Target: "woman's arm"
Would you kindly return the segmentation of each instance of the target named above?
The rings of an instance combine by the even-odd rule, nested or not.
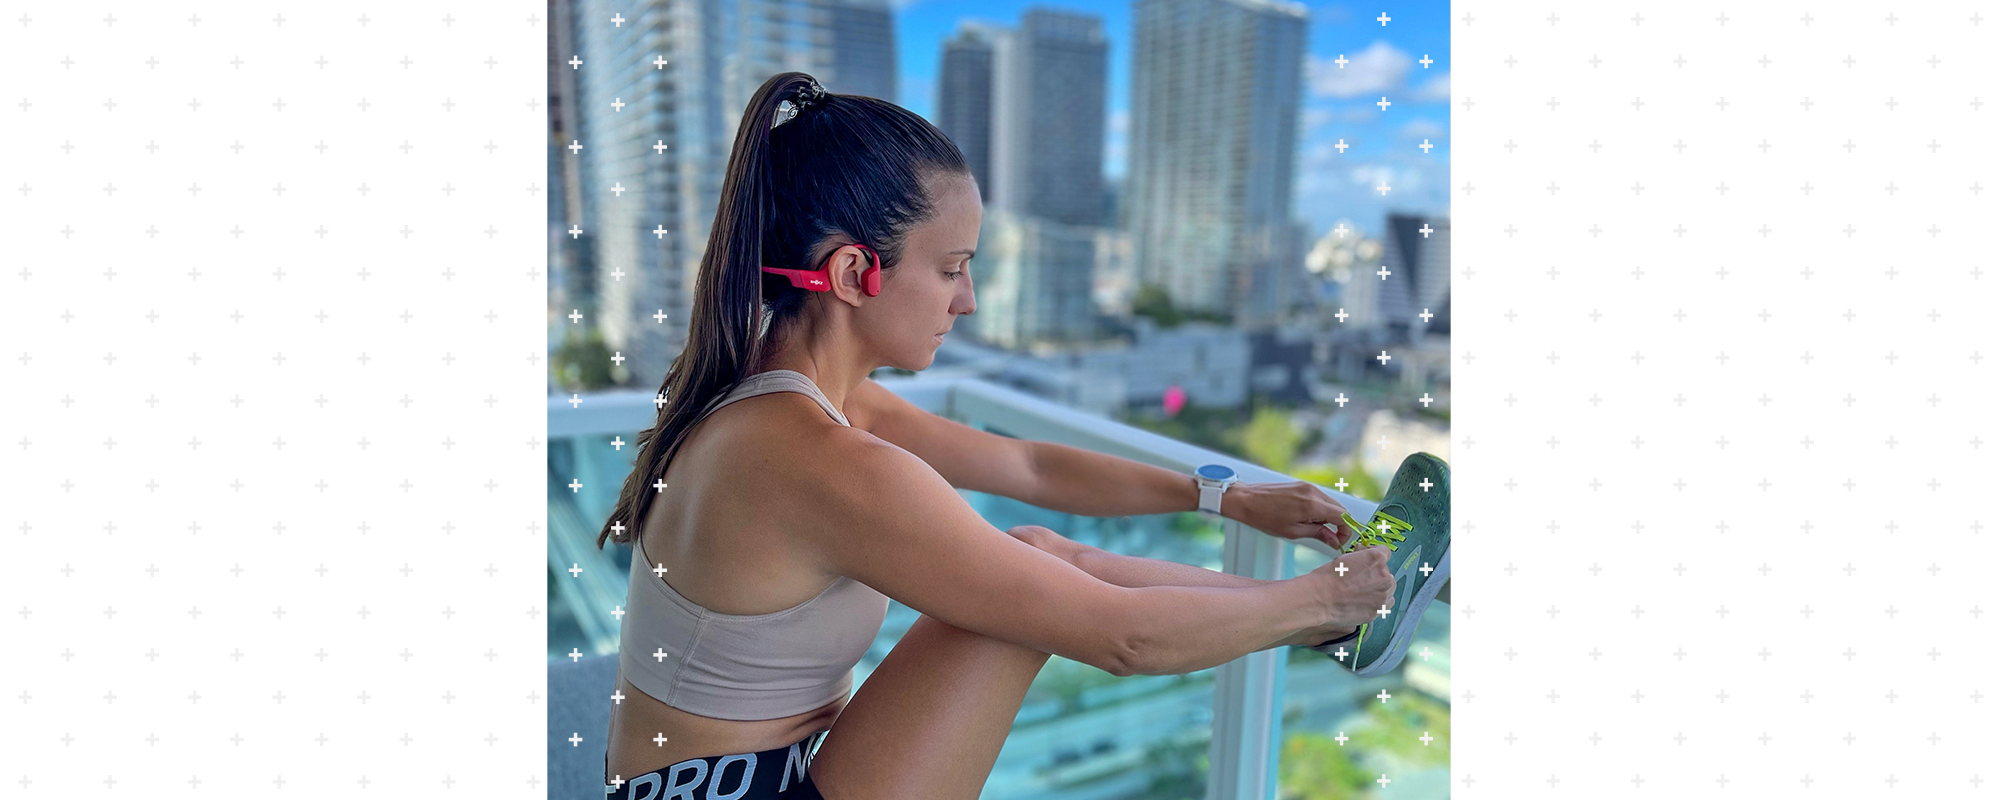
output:
[[[1187,672],[1215,666],[1327,624],[1336,614],[1335,588],[1324,574],[1238,587],[1180,586],[1120,587],[1086,573],[1062,557],[1025,544],[988,524],[929,466],[899,447],[857,439],[831,459],[843,467],[800,487],[822,511],[823,524],[802,529],[800,543],[833,573],[846,575],[947,624],[1093,665],[1117,675]]]
[[[1068,539],[1053,531],[1039,526],[1024,526],[1008,531],[1018,537],[1035,536],[1049,537],[1054,546],[1043,548],[1057,553],[1081,570],[1105,582],[1129,588],[1168,586],[1239,588],[1266,585],[1279,582],[1240,576],[1183,563],[1118,554]],[[1288,645],[1310,646],[1334,637],[1315,636],[1312,642],[1298,641],[1296,636],[1274,642],[1259,650]]]
[[[1120,457],[1050,442],[1026,441],[1036,481],[1030,497],[1017,498],[1036,506],[1075,515],[1103,517],[1139,515],[1197,510],[1200,492],[1194,476]],[[1236,492],[1224,492],[1221,504],[1221,515],[1231,519]]]

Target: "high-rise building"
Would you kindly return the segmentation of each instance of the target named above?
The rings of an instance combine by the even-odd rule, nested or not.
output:
[[[1176,307],[1230,314],[1241,327],[1259,328],[1277,320],[1294,273],[1302,269],[1303,237],[1292,220],[1293,175],[1305,70],[1307,10],[1302,4],[1269,0],[1135,0],[1128,182],[1122,200],[1141,280],[1163,286]]]
[[[1104,223],[1103,157],[1107,111],[1108,49],[1100,18],[1038,7],[1024,12],[1018,27],[997,37],[994,50],[993,95],[992,183],[988,203],[1010,212],[1070,225],[1099,225]]]
[[[1002,209],[989,209],[983,216],[976,262],[978,312],[964,321],[978,338],[1001,347],[1029,349],[1038,344],[1055,345],[1091,340],[1096,335],[1098,314],[1093,298],[1099,226],[1073,225],[1012,213]]]
[[[949,77],[975,92],[982,47],[990,47],[988,179],[982,187],[987,208],[983,229],[979,260],[985,266],[979,287],[981,311],[971,319],[977,336],[1001,346],[1022,348],[1090,340],[1097,334],[1098,316],[1092,295],[1097,269],[1099,231],[1106,221],[1103,158],[1109,49],[1099,18],[1035,7],[1024,13],[1016,29],[983,28],[961,29],[962,43],[946,50],[964,69]],[[969,116],[954,121],[962,131],[976,124]]]
[[[1261,259],[1256,267],[1249,270],[1241,312],[1234,315],[1237,323],[1247,328],[1264,329],[1280,323],[1292,310],[1309,303],[1308,282],[1309,274],[1305,267],[1306,241],[1309,235],[1304,221],[1293,220],[1288,224],[1261,225],[1252,229],[1251,248],[1245,252]]]
[[[608,346],[621,355],[632,385],[656,386],[684,345],[699,266],[718,205],[728,157],[749,98],[772,74],[800,70],[821,79],[831,92],[854,93],[836,72],[847,68],[857,90],[869,84],[867,62],[838,62],[835,51],[847,43],[877,51],[894,37],[889,31],[868,31],[868,25],[890,26],[888,14],[859,9],[837,10],[822,0],[577,0],[578,97],[584,229],[596,237],[595,272],[600,323]]]
[[[993,54],[995,40],[1003,32],[987,24],[967,21],[961,23],[956,33],[943,44],[935,104],[938,126],[956,145],[964,156],[985,200],[991,201],[990,151],[993,105]]]
[[[1093,281],[1093,302],[1099,313],[1107,318],[1126,319],[1131,317],[1137,286],[1132,269],[1132,247],[1129,233],[1118,227],[1102,227],[1097,229],[1096,260]]]
[[[824,88],[834,93],[863,95],[897,103],[897,47],[892,12],[886,0],[831,0],[828,7],[833,41],[832,68],[826,76],[818,76]]]
[[[550,11],[547,96],[549,119],[547,143],[548,168],[547,199],[550,339],[552,346],[579,328],[584,318],[594,325],[597,319],[596,287],[590,258],[595,237],[585,240],[581,227],[583,220],[582,189],[579,154],[568,147],[578,134],[579,118],[577,104],[578,83],[576,71],[566,61],[577,52],[573,0],[550,0]],[[577,321],[565,318],[572,310],[582,316]]]

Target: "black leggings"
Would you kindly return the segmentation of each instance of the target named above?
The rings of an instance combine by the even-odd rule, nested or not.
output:
[[[693,758],[637,776],[612,780],[609,774],[607,757],[605,800],[825,800],[806,771],[815,747],[828,731],[820,731],[788,746],[759,752]]]

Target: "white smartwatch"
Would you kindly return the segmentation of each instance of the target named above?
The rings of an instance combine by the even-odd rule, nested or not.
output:
[[[1199,487],[1200,495],[1198,506],[1199,510],[1218,515],[1221,515],[1220,502],[1225,490],[1239,480],[1236,473],[1230,466],[1219,464],[1206,464],[1195,469],[1195,479]]]

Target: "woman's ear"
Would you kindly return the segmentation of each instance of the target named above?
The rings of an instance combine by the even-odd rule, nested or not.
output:
[[[865,275],[871,264],[868,254],[859,248],[844,246],[836,252],[833,264],[834,277],[840,297],[858,307],[861,301],[867,294],[864,289],[866,284]]]

